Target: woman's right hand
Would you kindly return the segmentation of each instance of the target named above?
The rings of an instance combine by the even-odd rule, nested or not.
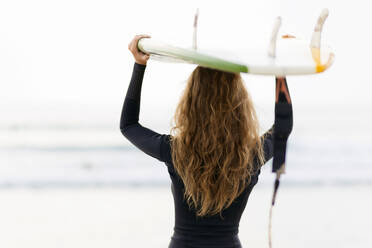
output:
[[[144,65],[148,64],[147,63],[148,58],[149,60],[150,55],[142,52],[142,51],[139,50],[137,46],[139,39],[144,38],[151,38],[151,36],[147,35],[136,35],[129,44],[128,47],[129,51],[130,50],[133,55],[136,62],[136,63]]]

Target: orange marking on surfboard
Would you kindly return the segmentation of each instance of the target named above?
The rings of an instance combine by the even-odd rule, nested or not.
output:
[[[288,34],[284,35],[282,35],[282,38],[284,39],[293,38],[297,38],[295,36]]]
[[[312,57],[315,63],[315,68],[317,73],[322,72],[326,69],[326,66],[324,65],[322,65],[320,55],[320,49],[315,47],[312,47],[311,50]]]
[[[330,67],[333,61],[334,57],[334,53],[330,53],[328,59],[327,63],[323,64],[321,62],[320,49],[318,48],[312,47],[311,49],[312,57],[315,63],[315,68],[317,73],[325,71],[328,67]]]

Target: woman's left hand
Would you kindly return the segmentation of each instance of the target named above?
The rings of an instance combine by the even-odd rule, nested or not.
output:
[[[148,58],[149,60],[150,55],[142,52],[142,51],[139,50],[137,46],[139,39],[144,38],[151,38],[151,36],[147,35],[136,35],[129,44],[128,47],[129,51],[130,50],[133,55],[136,62],[136,63],[144,65],[148,64],[147,63]]]

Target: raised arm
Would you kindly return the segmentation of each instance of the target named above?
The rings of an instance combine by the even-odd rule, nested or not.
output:
[[[147,154],[164,162],[169,160],[169,135],[161,134],[142,126],[139,122],[140,103],[142,83],[148,57],[148,55],[141,53],[137,48],[138,39],[148,36],[136,36],[129,45],[129,49],[133,54],[136,61],[134,65],[132,75],[124,102],[121,115],[120,126],[121,133],[133,144],[138,148]]]
[[[254,163],[257,167],[255,168],[259,169],[257,171],[259,175],[261,171],[261,167],[266,164],[268,160],[269,160],[274,157],[273,156],[274,152],[273,153],[274,147],[274,125],[262,135],[261,136],[261,143],[264,154],[264,162],[262,163],[257,155],[254,159]]]
[[[273,157],[273,140],[274,124],[269,130],[264,133],[261,137],[263,141],[264,158],[265,162],[265,163]]]

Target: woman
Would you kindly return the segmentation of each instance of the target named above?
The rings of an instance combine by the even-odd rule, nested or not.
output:
[[[237,248],[241,247],[238,235],[238,228],[240,219],[252,189],[257,182],[261,166],[273,156],[272,128],[261,137],[258,133],[258,122],[252,102],[245,88],[240,74],[229,73],[198,66],[189,77],[186,88],[176,110],[174,119],[176,124],[172,129],[173,135],[160,134],[139,124],[140,98],[143,77],[149,55],[139,51],[137,45],[139,38],[150,38],[146,35],[137,35],[128,46],[134,57],[135,61],[133,72],[124,103],[121,116],[120,127],[122,134],[137,147],[149,155],[165,163],[172,181],[172,190],[175,208],[175,222],[174,233],[171,239],[169,248],[198,247],[232,247]]]

